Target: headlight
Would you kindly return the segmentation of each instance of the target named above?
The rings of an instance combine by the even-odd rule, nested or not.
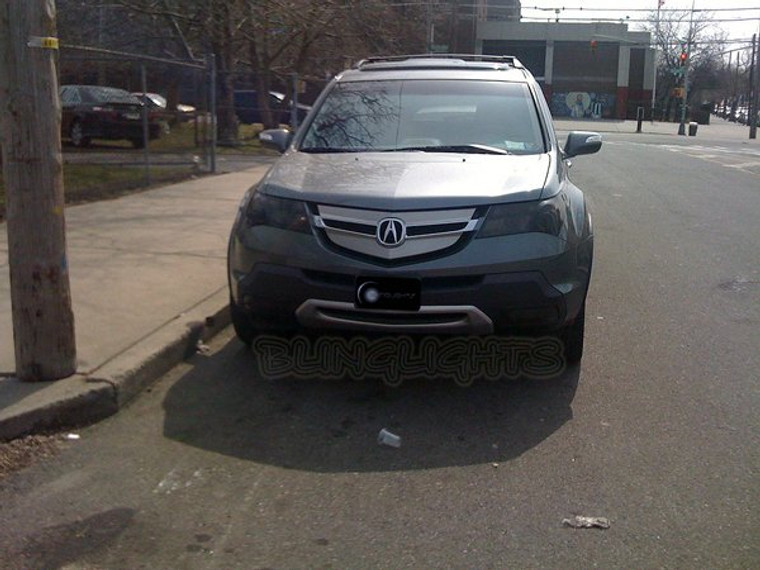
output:
[[[564,196],[561,192],[555,197],[541,201],[506,204],[491,206],[477,237],[482,238],[533,232],[546,233],[567,240],[567,213]]]
[[[245,222],[247,227],[266,226],[306,233],[310,233],[308,214],[304,203],[299,201],[278,198],[265,195],[258,191],[254,191],[245,210]]]

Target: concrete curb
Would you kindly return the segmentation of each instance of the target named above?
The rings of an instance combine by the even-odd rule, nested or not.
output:
[[[10,440],[29,434],[94,423],[115,413],[174,366],[196,353],[198,342],[210,339],[230,323],[228,290],[226,285],[137,342],[87,375],[79,373],[71,377],[53,382],[23,383],[14,378],[3,378],[3,394],[8,394],[8,401],[0,411],[0,441]]]
[[[73,376],[53,382],[36,383],[31,386],[12,378],[2,380],[6,385],[5,392],[10,390],[18,394],[18,399],[12,404],[0,410],[0,441],[5,441],[32,434],[74,426],[90,424],[116,413],[117,409],[112,386],[103,383],[97,384],[88,382],[87,378],[78,374]]]
[[[117,407],[121,408],[154,381],[180,362],[196,353],[198,341],[207,340],[230,322],[228,308],[229,294],[226,286],[149,335],[91,373],[90,381],[109,383],[114,389]]]

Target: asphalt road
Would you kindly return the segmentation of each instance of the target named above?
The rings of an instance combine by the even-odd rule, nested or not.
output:
[[[760,568],[760,415],[760,255],[760,146],[751,142],[609,134],[600,155],[575,159],[573,177],[588,193],[595,220],[596,256],[588,309],[587,349],[582,366],[554,381],[480,382],[466,389],[444,381],[408,382],[395,391],[371,382],[324,380],[263,380],[257,373],[254,358],[226,331],[212,343],[211,350],[178,367],[118,416],[85,430],[60,453],[0,483],[0,545],[8,568],[539,568]],[[608,530],[567,528],[561,522],[575,514],[609,518]],[[382,427],[402,436],[401,448],[380,447],[375,438]]]

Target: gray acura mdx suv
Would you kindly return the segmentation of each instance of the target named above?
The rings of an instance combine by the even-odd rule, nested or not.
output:
[[[230,236],[228,262],[232,320],[239,339],[250,345],[257,332],[294,331],[476,335],[540,332],[558,336],[563,342],[566,362],[578,362],[582,356],[585,302],[591,274],[593,234],[585,196],[568,178],[569,157],[599,151],[602,137],[592,132],[572,132],[562,149],[557,142],[549,110],[539,85],[517,59],[507,56],[436,56],[373,57],[334,77],[297,133],[282,129],[261,132],[262,143],[285,154],[244,197]]]

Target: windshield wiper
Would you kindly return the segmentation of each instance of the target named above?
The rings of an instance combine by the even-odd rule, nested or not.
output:
[[[320,147],[303,147],[299,149],[301,152],[310,153],[320,154],[333,153],[351,153],[368,152],[368,149],[364,148],[342,148]]]
[[[408,152],[406,151],[452,153],[487,154],[504,155],[508,155],[513,153],[501,148],[478,144],[467,144],[465,145],[450,145],[428,146],[418,146],[404,147],[393,149],[389,149],[388,152]]]

